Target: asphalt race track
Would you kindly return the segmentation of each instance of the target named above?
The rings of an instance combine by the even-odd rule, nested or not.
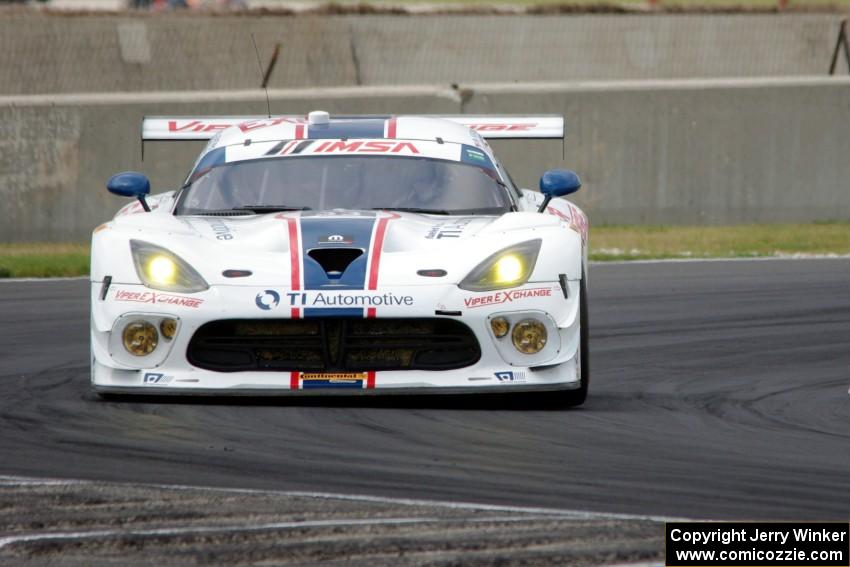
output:
[[[850,510],[850,259],[804,260],[732,261],[592,265],[590,275],[592,383],[588,403],[574,410],[547,409],[510,399],[389,399],[161,400],[101,401],[88,392],[88,283],[83,280],[0,282],[0,475],[239,488],[311,491],[673,517],[743,519],[846,520]]]

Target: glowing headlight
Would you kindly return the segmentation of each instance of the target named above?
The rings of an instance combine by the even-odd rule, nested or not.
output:
[[[140,279],[146,286],[160,290],[187,293],[192,293],[206,290],[209,286],[205,280],[185,261],[175,254],[162,247],[146,242],[131,239],[130,245],[136,271]]]
[[[512,340],[516,349],[522,353],[527,354],[535,354],[541,351],[545,346],[548,338],[546,328],[541,322],[534,319],[524,319],[514,325],[512,333]]]
[[[177,265],[168,257],[160,255],[161,256],[154,256],[148,263],[146,271],[154,283],[164,285],[173,285],[177,272]]]
[[[541,244],[541,239],[536,239],[506,248],[490,256],[473,269],[459,285],[460,288],[472,291],[487,291],[515,287],[526,283],[534,268]]]

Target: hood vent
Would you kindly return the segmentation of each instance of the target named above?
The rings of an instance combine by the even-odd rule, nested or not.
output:
[[[317,248],[309,251],[308,255],[322,266],[328,277],[332,279],[341,277],[350,264],[364,254],[363,250],[358,248]]]

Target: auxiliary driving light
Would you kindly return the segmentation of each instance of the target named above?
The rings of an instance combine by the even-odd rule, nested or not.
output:
[[[130,353],[136,356],[144,356],[149,354],[154,351],[158,343],[158,334],[155,326],[146,321],[139,320],[131,323],[125,327],[122,335],[125,349]]]
[[[160,323],[160,331],[165,339],[170,340],[175,336],[177,327],[177,320],[170,318],[164,318]]]
[[[524,319],[514,325],[512,333],[512,340],[516,349],[522,353],[527,354],[535,354],[541,351],[545,347],[547,340],[547,332],[545,327],[540,321],[533,319]]]
[[[509,322],[503,317],[497,317],[490,320],[491,329],[493,333],[496,338],[502,338],[508,334],[509,328]]]

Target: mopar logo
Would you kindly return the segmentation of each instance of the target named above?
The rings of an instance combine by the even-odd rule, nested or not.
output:
[[[352,244],[354,240],[352,236],[335,234],[321,237],[318,241],[319,244]]]
[[[257,294],[255,301],[258,308],[265,310],[270,310],[273,308],[278,306],[280,300],[280,296],[275,290],[265,290],[264,292]]]

